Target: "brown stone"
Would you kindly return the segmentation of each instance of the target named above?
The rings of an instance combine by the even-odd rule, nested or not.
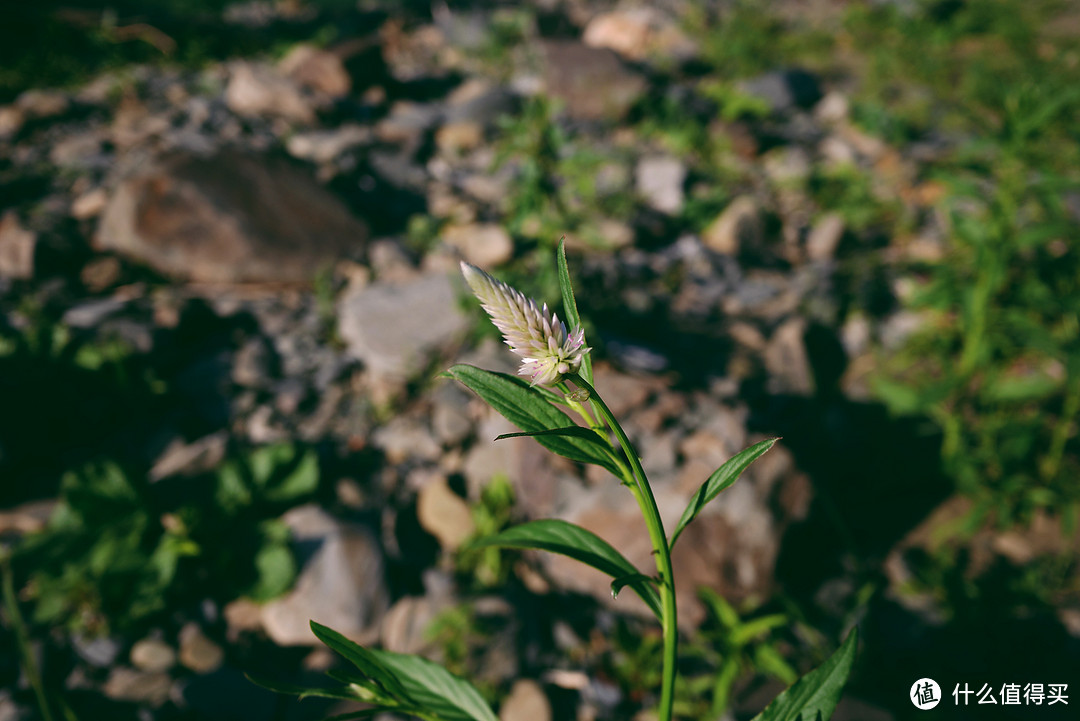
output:
[[[361,250],[367,237],[366,225],[351,215],[344,205],[306,173],[284,160],[228,151],[207,157],[184,153],[169,154],[125,179],[117,189],[106,208],[96,239],[99,248],[124,254],[164,274],[191,281],[225,283],[262,282],[304,282],[345,255]]]
[[[0,219],[0,277],[6,277],[14,279],[27,279],[32,277],[34,269],[34,253],[37,241],[37,237],[35,233],[22,227],[15,211],[7,211]]]
[[[614,52],[605,48],[593,48],[573,40],[551,40],[543,43],[542,48],[545,59],[544,78],[546,93],[563,102],[567,113],[573,117],[585,120],[618,120],[624,117],[630,109],[645,93],[647,85],[643,77],[626,67]]]
[[[348,95],[352,87],[351,79],[340,56],[336,53],[309,45],[302,44],[293,48],[280,62],[278,67],[280,71],[303,87],[323,93],[331,98],[339,98]]]

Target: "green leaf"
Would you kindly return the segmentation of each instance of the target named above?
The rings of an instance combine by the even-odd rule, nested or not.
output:
[[[565,236],[559,242],[557,257],[558,276],[566,320],[571,329],[581,326],[581,319],[576,305],[576,301],[569,273],[565,251]],[[592,383],[591,353],[586,353],[583,359],[580,374],[587,382]]]
[[[480,694],[470,683],[452,674],[441,666],[419,656],[385,651],[372,650],[372,654],[401,681],[414,705],[446,721],[499,721],[496,716]]]
[[[759,442],[742,451],[723,464],[708,478],[694,495],[679,521],[671,538],[669,546],[673,548],[679,536],[684,529],[698,514],[705,505],[737,480],[750,464],[770,449],[780,439],[774,438]]]
[[[499,435],[495,439],[496,441],[508,438],[517,437],[563,436],[582,438],[594,442],[598,441],[602,442],[596,432],[576,425],[561,428],[539,431],[508,433]]]
[[[281,682],[249,673],[244,674],[249,680],[257,685],[277,693],[296,696],[301,699],[308,697],[317,697],[349,700],[354,701],[358,700],[358,695],[349,692],[347,688],[328,688],[308,687]]]
[[[819,667],[808,673],[779,695],[774,700],[762,713],[755,717],[753,721],[813,721],[819,718],[824,721],[830,718],[838,702],[854,662],[858,637],[857,628],[853,628],[839,649]]]
[[[314,634],[329,648],[345,658],[351,663],[366,677],[377,683],[393,698],[405,701],[412,701],[405,687],[395,674],[384,665],[376,654],[333,630],[312,620],[310,626]]]
[[[498,412],[523,431],[528,432],[547,431],[574,426],[572,419],[545,399],[543,395],[522,380],[505,374],[492,372],[459,363],[448,370],[449,374],[475,392]],[[600,465],[619,477],[620,472],[616,463],[603,446],[598,436],[593,440],[581,437],[570,437],[558,435],[541,435],[535,439],[547,449],[575,461]]]
[[[629,575],[620,577],[615,579],[611,582],[611,588],[612,598],[615,599],[623,588],[629,585],[638,583],[649,584],[656,584],[655,579],[645,574],[639,573],[634,573]]]
[[[567,556],[603,572],[615,579],[629,578],[640,574],[638,570],[621,554],[608,543],[590,531],[568,522],[554,519],[543,519],[515,526],[494,535],[478,539],[470,544],[469,548],[502,547],[525,549],[539,549]],[[649,582],[631,578],[628,584],[642,599],[659,618],[661,614],[659,596],[655,587]]]

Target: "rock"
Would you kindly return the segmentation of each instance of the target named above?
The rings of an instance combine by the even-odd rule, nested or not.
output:
[[[21,226],[17,213],[13,210],[9,210],[0,217],[0,278],[4,278],[22,280],[32,278],[34,270],[34,255],[37,242],[37,237],[35,233]]]
[[[148,472],[148,478],[152,483],[175,475],[193,475],[207,472],[215,468],[224,460],[228,439],[227,431],[218,431],[190,443],[178,438],[168,445]]]
[[[445,120],[450,123],[463,122],[473,122],[486,129],[490,127],[502,117],[515,112],[519,104],[518,96],[505,87],[493,87],[486,81],[478,79],[469,79],[449,94],[446,101]]]
[[[697,52],[694,42],[680,30],[672,19],[656,8],[646,6],[602,13],[596,16],[586,25],[582,38],[584,43],[591,47],[611,49],[630,60],[640,62],[653,57],[672,58],[678,60],[687,60]]]
[[[210,673],[218,669],[224,661],[224,651],[221,646],[209,639],[196,623],[192,622],[185,625],[179,633],[179,660],[182,665],[198,674]]]
[[[824,123],[831,124],[840,123],[848,119],[850,108],[850,104],[847,96],[836,90],[827,92],[814,108],[814,114],[817,120]]]
[[[16,106],[12,105],[0,106],[0,140],[8,140],[14,137],[22,128],[24,121],[24,115]]]
[[[679,213],[684,205],[684,187],[687,171],[685,163],[674,156],[645,156],[639,160],[635,170],[636,189],[648,205],[661,212],[672,215]]]
[[[296,81],[265,65],[246,61],[232,63],[229,81],[224,96],[226,104],[233,112],[245,117],[258,117],[263,116],[280,117],[288,121],[306,124],[314,122],[316,118],[314,103],[304,95]]]
[[[99,256],[92,259],[80,272],[80,279],[84,286],[92,293],[100,293],[115,285],[120,280],[122,273],[122,268],[119,260],[112,256]]]
[[[71,638],[72,645],[79,657],[91,665],[99,668],[103,668],[112,665],[120,653],[120,643],[118,639],[105,636],[86,637],[75,633]]]
[[[810,108],[821,98],[821,91],[815,76],[803,70],[797,69],[772,71],[739,83],[738,87],[742,92],[766,102],[773,113],[783,113],[799,108]]]
[[[494,224],[449,225],[442,233],[442,240],[448,245],[458,250],[466,261],[483,269],[489,270],[512,260],[514,252],[514,245],[510,236],[502,226]]]
[[[567,113],[572,117],[584,120],[599,120],[616,121],[625,117],[631,108],[645,93],[648,85],[642,76],[626,67],[614,52],[601,48],[592,48],[573,40],[547,40],[541,46],[545,60],[543,74],[545,90],[548,95],[563,102]]]
[[[100,132],[83,132],[63,139],[52,146],[49,151],[49,159],[52,164],[63,170],[84,170],[99,167],[106,167],[110,161],[109,157],[102,152],[104,138]]]
[[[226,151],[208,157],[172,152],[127,178],[118,186],[105,211],[95,240],[100,248],[124,254],[167,275],[198,282],[229,283],[258,282],[306,282],[342,256],[362,250],[367,234],[365,225],[350,214],[343,203],[304,172],[284,160]]]
[[[155,673],[167,672],[175,663],[177,655],[174,649],[168,644],[161,640],[153,638],[144,638],[134,644],[130,652],[131,663],[140,671]]]
[[[407,596],[396,602],[387,613],[381,625],[380,638],[383,648],[392,652],[417,654],[432,646],[427,637],[427,630],[438,614],[446,604],[438,600],[434,600],[426,596]]]
[[[375,430],[371,439],[372,445],[385,453],[387,461],[392,464],[400,464],[412,459],[431,461],[437,460],[441,454],[441,449],[426,426],[414,417],[399,415]]]
[[[71,215],[78,220],[86,220],[98,216],[104,209],[108,200],[108,195],[104,188],[96,188],[80,195],[73,200],[71,206]]]
[[[338,329],[350,355],[360,360],[375,374],[406,379],[424,368],[430,354],[454,340],[466,328],[466,317],[458,306],[456,292],[448,277],[440,274],[432,274],[399,283],[377,283],[345,294],[338,306]]]
[[[28,714],[24,716],[19,705],[12,699],[12,691],[9,689],[5,689],[0,692],[0,721],[22,721]],[[0,137],[3,137],[1,131]],[[0,109],[1,114],[3,109]]]
[[[144,672],[124,667],[116,667],[111,670],[108,677],[102,687],[102,692],[106,697],[118,701],[146,704],[153,706],[160,706],[169,698],[173,683],[170,674],[159,672]]]
[[[107,297],[87,300],[79,303],[67,309],[61,317],[62,323],[74,328],[89,329],[98,326],[110,317],[122,310],[127,304],[126,300],[116,297]]]
[[[767,176],[774,184],[782,186],[802,183],[810,174],[812,165],[808,153],[803,148],[795,146],[786,146],[774,149],[765,154],[763,161],[763,168]]]
[[[423,104],[407,101],[397,101],[391,105],[389,114],[377,123],[374,129],[375,136],[383,142],[401,144],[417,144],[427,130],[435,126],[439,119],[441,109],[431,104]]]
[[[273,359],[273,351],[270,345],[264,338],[256,336],[247,339],[234,354],[233,359],[231,377],[233,382],[241,387],[257,388],[265,386],[270,378]]]
[[[743,252],[759,249],[763,243],[763,226],[760,207],[752,196],[743,195],[735,198],[725,209],[702,233],[702,240],[706,247],[716,252],[728,255],[738,255]]]
[[[801,318],[792,318],[779,326],[773,333],[764,352],[764,363],[770,374],[769,387],[771,393],[788,393],[798,395],[811,395],[814,391],[814,378],[804,341],[806,330],[806,322]]]
[[[332,52],[309,45],[302,44],[294,47],[278,64],[278,70],[301,86],[321,93],[331,98],[341,98],[347,96],[352,88],[352,81],[340,56]]]
[[[286,149],[292,156],[317,163],[329,163],[351,148],[369,143],[372,138],[372,132],[370,128],[356,124],[350,123],[328,130],[317,130],[293,134],[286,142]]]
[[[479,122],[468,120],[460,120],[444,124],[436,131],[435,138],[436,145],[442,154],[453,156],[477,148],[483,144],[485,131],[483,126]]]
[[[315,645],[317,640],[310,630],[309,619],[330,627],[351,638],[367,637],[388,606],[382,554],[374,537],[367,528],[335,519],[313,504],[291,509],[282,517],[292,532],[303,566],[295,585],[288,594],[265,605],[262,614],[263,626],[271,640],[278,645]]]
[[[831,212],[821,217],[813,227],[807,236],[806,245],[807,257],[813,261],[823,261],[830,260],[834,257],[842,239],[845,229],[845,222],[839,213]]]
[[[553,714],[551,705],[541,686],[533,680],[527,679],[520,679],[515,681],[507,697],[503,700],[499,714],[500,721],[551,721]]]
[[[67,113],[71,106],[70,98],[62,91],[52,90],[41,90],[34,89],[26,91],[19,95],[14,104],[25,120],[44,120],[58,117]]]
[[[904,309],[891,314],[879,323],[877,330],[878,339],[883,351],[895,351],[901,348],[907,340],[926,326],[930,320],[929,315],[925,313]]]
[[[452,383],[440,383],[433,395],[435,406],[432,412],[432,429],[437,439],[445,446],[454,446],[466,439],[472,431],[472,420],[469,416],[467,409],[469,399],[465,392]]]
[[[420,488],[417,499],[417,514],[420,525],[437,539],[444,550],[451,551],[455,550],[466,540],[475,533],[476,528],[469,505],[459,496],[451,490],[445,478],[438,477],[430,479]]]
[[[559,504],[563,488],[560,477],[553,468],[554,457],[533,439],[518,437],[493,441],[499,435],[520,430],[492,411],[477,429],[477,441],[466,456],[462,469],[467,484],[469,498],[479,498],[482,490],[498,475],[508,478],[514,489],[517,508],[526,509],[532,517],[549,517]]]

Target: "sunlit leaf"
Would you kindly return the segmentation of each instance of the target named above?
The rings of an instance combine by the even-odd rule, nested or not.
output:
[[[500,547],[544,550],[570,557],[605,573],[615,579],[630,579],[628,585],[635,591],[657,616],[661,616],[659,594],[648,578],[644,576],[621,554],[608,543],[590,531],[568,522],[555,519],[543,519],[515,526],[494,535],[481,538],[469,545],[473,548]]]
[[[671,537],[670,546],[673,547],[679,536],[687,525],[694,519],[705,505],[737,480],[750,464],[770,449],[780,439],[774,438],[759,442],[737,454],[722,465],[708,478],[694,495],[681,517]]]
[[[764,711],[752,720],[757,721],[809,721],[819,719],[826,721],[830,718],[840,698],[854,661],[858,639],[857,628],[853,628],[839,649],[819,667],[808,673],[776,697]]]
[[[505,374],[491,372],[468,365],[458,364],[448,369],[448,373],[475,392],[498,412],[523,431],[528,432],[547,431],[574,426],[572,419],[546,399],[542,394],[522,380]],[[599,437],[590,438],[559,435],[542,435],[536,437],[537,442],[553,452],[579,462],[597,464],[618,475],[619,469],[611,455],[606,452]]]

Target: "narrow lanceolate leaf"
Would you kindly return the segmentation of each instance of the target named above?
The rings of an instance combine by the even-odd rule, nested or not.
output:
[[[735,455],[714,472],[695,493],[675,528],[669,546],[673,547],[684,528],[695,518],[705,505],[737,480],[750,464],[770,449],[779,439],[775,438],[759,442]]]
[[[375,650],[370,652],[397,676],[405,687],[409,697],[426,713],[445,721],[499,721],[496,716],[480,694],[470,683],[452,674],[441,666],[416,655]]]
[[[515,526],[494,535],[481,538],[471,544],[471,548],[500,547],[543,550],[567,556],[603,572],[615,579],[629,579],[626,584],[633,589],[659,618],[661,614],[659,595],[651,580],[644,576],[621,554],[608,543],[590,531],[569,522],[553,519],[543,519]]]
[[[547,400],[545,396],[522,380],[505,374],[491,372],[468,365],[458,364],[448,370],[449,374],[475,392],[498,412],[523,431],[530,433],[566,428],[574,425],[571,418]],[[600,465],[618,476],[619,468],[599,437],[592,433],[590,437],[557,435],[537,435],[536,441],[553,452],[575,461]]]
[[[582,327],[582,322],[576,304],[576,300],[569,273],[565,251],[565,237],[560,240],[557,256],[558,275],[565,316],[571,328]],[[591,354],[585,353],[579,371],[584,379],[591,384],[593,379],[591,365]]]
[[[517,437],[565,436],[585,439],[591,442],[598,442],[603,446],[603,442],[594,430],[575,425],[561,428],[539,431],[520,432],[501,434],[495,438],[496,441],[508,438]]]
[[[399,677],[383,664],[374,652],[350,640],[336,631],[311,620],[310,625],[313,632],[320,641],[354,665],[363,676],[378,684],[391,697],[400,701],[411,700]]]
[[[752,720],[757,721],[828,721],[838,703],[854,662],[858,637],[857,628],[853,628],[839,649],[819,667],[805,675],[776,697],[764,711]]]
[[[360,699],[357,694],[351,693],[346,687],[330,688],[308,687],[285,683],[252,674],[246,674],[248,679],[259,686],[278,693],[296,696],[301,699],[308,697],[318,697],[356,701]]]

